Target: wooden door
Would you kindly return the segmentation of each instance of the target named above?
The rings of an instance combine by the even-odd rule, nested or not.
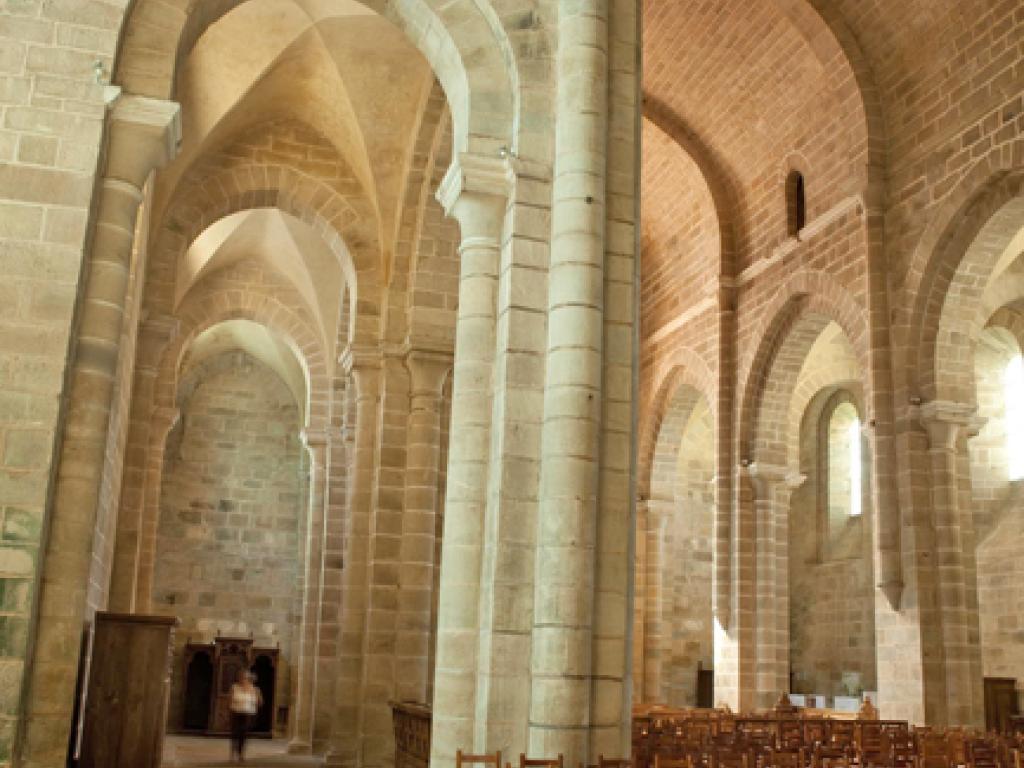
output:
[[[1011,678],[985,678],[984,683],[985,707],[986,728],[990,731],[997,731],[1001,733],[1009,733],[1011,728],[1011,719],[1018,714],[1018,702],[1016,686],[1016,680]]]
[[[96,617],[92,658],[84,714],[80,768],[160,768],[170,683],[170,659],[173,629],[178,621],[172,617],[98,613]]]
[[[697,706],[700,708],[714,708],[713,698],[714,694],[714,671],[710,670],[698,669],[697,694]]]

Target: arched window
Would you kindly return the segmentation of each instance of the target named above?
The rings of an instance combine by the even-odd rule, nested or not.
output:
[[[1009,481],[1024,480],[1024,358],[1018,354],[1011,359],[1004,372],[1004,390],[1006,414],[1006,426]]]
[[[843,402],[834,409],[829,420],[828,431],[827,494],[829,528],[833,534],[840,532],[849,518],[861,517],[862,511],[862,476],[861,423],[855,406],[850,402]]]
[[[806,197],[804,176],[798,171],[792,170],[787,178],[786,185],[787,219],[788,235],[795,238],[806,224]]]

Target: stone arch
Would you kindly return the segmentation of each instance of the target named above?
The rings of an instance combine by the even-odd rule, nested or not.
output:
[[[175,414],[181,360],[191,344],[200,333],[227,320],[246,319],[265,326],[290,343],[306,373],[309,385],[306,427],[313,430],[325,430],[329,424],[330,383],[322,346],[310,324],[274,296],[252,292],[227,291],[205,301],[192,301],[182,308],[180,327],[161,352],[157,369],[156,386],[151,407],[152,413]],[[142,509],[139,530],[140,541],[137,586],[140,603],[145,605],[149,599],[147,593],[153,582],[156,533],[159,520],[159,498],[162,470],[154,466],[155,475],[148,479],[144,490],[146,501]],[[151,455],[163,454],[159,443],[166,440],[167,432],[158,430],[150,434],[148,449]]]
[[[425,56],[443,87],[454,114],[456,148],[460,151],[490,152],[504,145],[515,148],[519,90],[514,48],[491,5],[473,0],[409,0],[399,3],[388,0],[358,0],[363,5],[394,23]],[[131,94],[164,99],[173,98],[177,70],[198,39],[212,24],[246,0],[140,0],[132,5],[125,22],[113,80]]]
[[[290,344],[306,375],[308,387],[309,407],[307,413],[307,426],[317,429],[326,427],[328,422],[329,388],[329,374],[322,342],[318,338],[310,323],[277,296],[269,293],[249,290],[244,291],[225,291],[201,301],[199,297],[183,306],[178,315],[180,322],[178,333],[170,340],[160,356],[154,402],[154,407],[173,408],[176,392],[181,374],[180,365],[185,354],[197,336],[204,331],[228,320],[243,319],[265,326]]]
[[[973,401],[973,381],[970,340],[977,329],[973,328],[984,290],[993,276],[995,265],[1012,238],[1024,223],[1024,171],[1000,171],[993,175],[984,174],[988,164],[979,164],[968,175],[961,192],[954,191],[936,212],[914,251],[905,291],[914,301],[905,338],[908,383],[913,393],[925,400],[940,399],[969,403]],[[984,183],[972,183],[984,175]]]
[[[716,379],[711,369],[699,354],[687,347],[681,347],[654,372],[653,379],[657,384],[646,417],[639,430],[639,465],[637,495],[641,499],[649,499],[651,492],[651,476],[660,435],[663,429],[663,424],[678,392],[683,388],[688,388],[703,397],[714,415],[716,400]]]
[[[801,426],[806,415],[818,396],[823,392],[833,389],[847,389],[856,393],[858,399],[857,408],[863,419],[865,411],[863,400],[860,391],[863,380],[863,372],[855,365],[846,360],[845,365],[813,374],[799,383],[793,394],[789,411],[788,435],[790,436],[789,445],[789,462],[792,466],[795,446],[793,439],[801,434]]]
[[[735,271],[735,256],[739,243],[743,242],[742,217],[738,216],[738,195],[731,175],[724,165],[724,161],[716,156],[713,149],[704,144],[681,120],[676,114],[657,98],[645,94],[642,110],[644,118],[660,130],[680,147],[696,165],[707,186],[713,201],[718,225],[720,249],[718,271],[719,276],[732,276]]]
[[[985,325],[985,328],[1001,328],[1007,331],[1016,339],[1019,346],[1024,350],[1024,306],[1019,307],[1004,305],[993,313]],[[1020,298],[1024,298],[1023,293]]]
[[[977,329],[992,323],[991,318],[1001,310],[1024,299],[1024,273],[1014,272],[1003,272],[998,275],[998,280],[990,284],[985,292],[976,322],[974,324]]]
[[[235,213],[255,208],[277,208],[308,224],[337,256],[353,299],[350,303],[349,325],[351,338],[376,338],[381,310],[380,263],[376,224],[364,207],[363,198],[348,199],[323,182],[286,166],[267,164],[229,168],[204,178],[201,186],[182,187],[168,208],[151,254],[148,268],[146,302],[170,314],[177,264],[193,241],[212,224]]]
[[[867,160],[865,186],[881,193],[886,163],[887,133],[881,95],[873,69],[856,36],[839,10],[828,0],[775,0],[776,4],[813,47],[824,45],[831,48],[827,43],[815,43],[821,40],[830,40],[842,55],[857,86],[857,93],[866,143]],[[822,51],[820,55],[823,60],[829,58],[829,51]],[[821,37],[822,27],[827,31],[827,38]]]
[[[763,320],[751,337],[760,341],[741,370],[739,441],[741,460],[753,461],[757,451],[757,461],[782,464],[787,456],[785,436],[796,375],[811,346],[829,322],[837,322],[854,350],[861,372],[870,371],[866,313],[839,283],[822,273],[808,270],[798,274],[782,287],[763,315]],[[790,383],[779,369],[780,364],[788,370],[794,367]]]

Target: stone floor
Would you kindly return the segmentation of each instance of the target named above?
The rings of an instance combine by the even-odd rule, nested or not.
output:
[[[187,737],[170,735],[165,740],[163,768],[219,768],[232,765],[228,760],[229,752],[229,744],[226,738]],[[262,768],[285,768],[322,766],[322,760],[317,758],[288,755],[286,751],[286,742],[282,740],[253,739],[248,742],[245,764]]]

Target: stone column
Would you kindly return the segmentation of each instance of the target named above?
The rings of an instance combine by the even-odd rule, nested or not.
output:
[[[673,512],[673,502],[662,499],[652,499],[646,502],[647,527],[645,533],[645,593],[639,599],[643,599],[645,618],[643,660],[643,687],[645,702],[664,703],[665,697],[662,682],[662,668],[665,661],[665,642],[663,620],[664,570],[664,541],[665,527]]]
[[[149,443],[146,453],[143,487],[141,516],[138,538],[138,556],[135,580],[134,611],[144,613],[152,611],[153,590],[156,550],[156,542],[159,522],[163,472],[169,434],[181,417],[178,408],[156,407],[150,416]]]
[[[427,701],[434,589],[434,577],[439,501],[437,489],[440,455],[442,387],[453,362],[451,352],[415,350],[408,352],[406,362],[411,378],[410,411],[408,425],[405,482],[405,498],[399,559],[398,626],[396,642],[396,677],[394,683],[394,695],[397,700]]]
[[[560,0],[551,250],[549,273],[548,330],[541,453],[540,500],[538,511],[535,590],[533,612],[529,752],[538,755],[562,754],[569,765],[589,762],[594,672],[592,661],[595,604],[595,556],[599,494],[603,390],[606,167],[608,104],[608,0]]]
[[[361,764],[363,742],[361,685],[363,680],[364,646],[367,621],[369,576],[370,522],[373,491],[375,446],[377,430],[381,377],[381,358],[370,351],[349,348],[342,356],[341,363],[353,381],[356,406],[348,492],[348,521],[342,577],[342,605],[334,720],[326,765],[351,767]]]
[[[145,507],[146,485],[151,474],[151,434],[163,432],[156,436],[163,445],[169,431],[178,417],[176,408],[173,414],[162,414],[162,418],[154,416],[155,385],[160,358],[167,342],[177,330],[177,321],[165,316],[146,318],[139,329],[131,403],[129,432],[125,450],[124,478],[118,513],[108,609],[115,612],[130,613],[136,611]],[[160,465],[156,465],[158,478]],[[163,449],[159,456],[162,463]]]
[[[327,434],[322,430],[305,429],[300,435],[309,455],[309,480],[307,517],[301,564],[305,570],[302,586],[302,607],[296,656],[292,667],[294,680],[290,717],[291,734],[287,752],[295,754],[308,754],[312,752],[315,717],[317,680],[317,660],[319,656],[320,621],[323,592],[323,559],[326,513],[326,486],[329,461],[329,443]]]
[[[33,661],[29,670],[21,762],[35,766],[61,766],[65,763],[78,666],[80,642],[86,615],[86,593],[117,368],[135,224],[146,181],[152,171],[174,156],[180,135],[179,106],[171,102],[122,95],[114,104],[108,119],[107,167],[96,194],[97,214],[79,313],[79,323],[69,380],[64,432],[49,518],[49,537],[43,566]]]
[[[451,765],[457,749],[476,745],[478,657],[481,642],[480,617],[483,524],[488,488],[496,338],[498,276],[502,233],[512,176],[506,163],[498,159],[462,154],[456,159],[438,190],[438,198],[448,214],[459,220],[461,269],[453,380],[451,435],[442,554],[433,711],[432,764]]]
[[[755,556],[756,604],[756,659],[757,669],[753,702],[756,708],[765,709],[773,706],[782,692],[789,693],[789,655],[790,651],[788,533],[789,503],[792,494],[807,478],[784,467],[754,463],[745,468],[753,485],[756,533]]]
[[[966,439],[973,428],[975,406],[934,400],[920,407],[919,420],[928,433],[931,470],[931,523],[934,534],[933,564],[931,572],[935,605],[921,620],[927,622],[929,615],[938,626],[933,630],[922,626],[922,634],[937,630],[940,641],[941,657],[926,665],[924,672],[926,702],[932,702],[929,713],[929,724],[979,726],[984,723],[983,681],[980,675],[980,631],[976,597],[976,575],[972,567],[974,553],[967,551],[966,545],[974,541],[971,509],[961,509],[960,478],[960,454],[966,451]]]

